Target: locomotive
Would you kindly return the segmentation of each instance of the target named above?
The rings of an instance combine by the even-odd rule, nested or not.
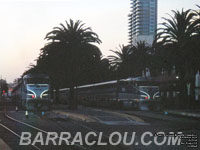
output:
[[[41,74],[29,74],[25,75],[20,79],[18,83],[14,88],[12,92],[12,98],[16,105],[23,108],[27,110],[48,110],[51,103],[49,92],[50,87],[49,82],[49,78],[47,75]]]

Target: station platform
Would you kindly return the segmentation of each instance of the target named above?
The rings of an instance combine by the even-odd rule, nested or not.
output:
[[[165,115],[169,115],[167,114],[172,115],[173,115],[185,117],[189,117],[193,118],[200,119],[200,110],[165,110],[164,113]]]

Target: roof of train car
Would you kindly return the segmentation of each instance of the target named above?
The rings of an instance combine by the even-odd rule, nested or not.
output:
[[[49,78],[48,75],[42,74],[27,74],[23,76],[18,83],[15,87],[14,87],[12,92],[14,92],[19,88],[22,83],[22,78],[24,79],[25,78],[47,78],[48,79]]]
[[[62,88],[64,89],[59,89],[59,91],[63,91],[71,89],[69,88]],[[54,91],[56,91],[55,89]]]
[[[24,78],[49,78],[48,75],[42,74],[27,74],[22,77]]]
[[[104,85],[109,84],[117,83],[117,80],[113,80],[113,81],[102,82],[100,83],[90,84],[86,85],[78,86],[78,88],[82,88],[94,86]]]
[[[156,81],[156,78],[150,77],[137,77],[133,78],[122,79],[119,81],[137,81],[135,82],[140,81]]]
[[[120,79],[119,82],[123,81],[121,82],[131,82],[132,80],[132,82],[136,81],[134,82],[145,81],[155,81],[155,79],[151,77],[136,77],[134,78]],[[82,88],[96,86],[109,84],[113,84],[118,82],[117,80],[114,80],[112,81],[103,82],[99,83],[91,84],[80,86],[78,86],[78,88]]]
[[[134,78],[120,79],[119,82],[133,82],[148,81],[155,81],[154,78],[150,77],[136,77]],[[117,80],[114,80],[110,81],[102,82],[98,83],[85,85],[79,86],[76,88],[84,88],[97,86],[101,85],[114,84],[118,82]],[[70,90],[68,89],[70,88],[62,88],[64,89],[60,89],[60,91]]]

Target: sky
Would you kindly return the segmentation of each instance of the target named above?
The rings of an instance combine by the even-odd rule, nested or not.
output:
[[[0,0],[0,76],[8,82],[12,82],[15,78],[19,78],[24,71],[27,70],[31,63],[35,64],[35,59],[39,56],[40,50],[47,42],[44,38],[48,32],[52,31],[53,27],[57,27],[60,23],[64,23],[70,19],[77,20],[81,20],[87,27],[91,27],[94,32],[98,34],[102,42],[99,46],[104,56],[107,56],[113,54],[108,50],[115,50],[122,44],[126,45],[128,42],[128,15],[130,12],[130,0]],[[196,9],[196,4],[200,4],[200,0],[158,0],[158,22],[161,23],[162,21],[161,17],[167,17],[167,13],[171,14],[171,9],[175,10],[188,9]]]

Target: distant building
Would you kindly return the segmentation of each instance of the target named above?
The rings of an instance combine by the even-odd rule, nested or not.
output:
[[[131,12],[128,17],[129,17],[129,35],[130,45],[134,45],[138,42],[140,41],[144,41],[148,44],[151,45],[154,39],[157,27],[157,0],[131,0]]]

